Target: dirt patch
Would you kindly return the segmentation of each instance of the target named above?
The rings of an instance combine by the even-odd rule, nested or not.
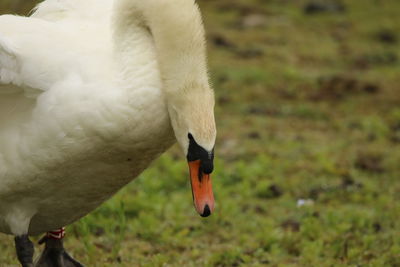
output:
[[[383,157],[381,155],[372,153],[368,153],[362,152],[364,153],[359,153],[355,162],[355,167],[358,169],[365,171],[376,173],[383,173],[385,170],[382,164]]]
[[[390,139],[393,143],[398,144],[400,144],[400,126],[395,126],[391,127],[391,132]]]
[[[231,49],[236,48],[236,45],[227,38],[224,36],[220,34],[213,34],[208,37],[208,38],[214,46],[219,47]]]
[[[222,13],[227,12],[235,12],[239,14],[241,16],[246,16],[248,15],[257,13],[258,14],[263,13],[263,10],[259,8],[261,7],[259,6],[251,5],[247,5],[242,3],[238,3],[233,1],[228,1],[224,2],[220,2],[217,7],[217,10]]]
[[[267,199],[271,199],[280,197],[283,193],[283,190],[277,185],[273,184],[268,187],[267,188],[258,190],[257,195],[257,197]]]
[[[370,94],[376,94],[381,90],[378,84],[367,82],[361,81],[355,78],[345,76],[335,75],[337,76],[325,77],[321,77],[318,81],[318,87],[317,91],[312,92],[309,99],[316,100],[340,100],[348,96],[365,93]]]
[[[278,116],[282,115],[282,113],[278,108],[274,107],[269,107],[259,106],[253,105],[247,109],[247,113],[252,115],[263,116]]]
[[[288,219],[283,222],[282,222],[281,226],[284,230],[294,232],[299,232],[300,228],[300,222],[297,221],[293,219]]]
[[[354,67],[364,70],[379,66],[392,66],[398,64],[399,60],[399,59],[396,53],[388,51],[381,53],[368,53],[357,56],[354,60]]]
[[[327,186],[321,186],[310,188],[308,196],[312,199],[317,200],[321,194],[329,193],[333,193],[343,191],[347,192],[350,191],[355,191],[359,190],[363,188],[363,184],[354,180],[349,174],[344,174],[342,177],[341,183],[337,185]]]
[[[235,53],[238,58],[245,59],[250,59],[259,58],[263,56],[264,55],[264,51],[262,49],[256,48],[247,48],[245,49],[237,49],[236,48]]]
[[[375,34],[374,39],[382,43],[387,44],[396,44],[398,43],[398,39],[397,34],[393,31],[386,29],[382,29]]]
[[[326,1],[311,1],[306,4],[303,9],[304,13],[308,15],[313,15],[323,13],[343,13],[347,10],[345,6],[342,2],[338,1],[328,1],[324,0]]]
[[[256,131],[250,131],[252,132],[248,133],[248,135],[247,135],[249,139],[261,139],[261,136],[260,132]]]
[[[251,14],[247,15],[242,18],[241,23],[242,27],[246,29],[253,28],[261,28],[267,25],[267,18],[265,15],[254,13],[256,14]]]

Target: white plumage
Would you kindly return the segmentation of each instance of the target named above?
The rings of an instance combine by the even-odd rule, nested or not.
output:
[[[31,17],[23,17],[7,15],[0,16],[0,232],[18,235],[29,233],[36,234],[65,226],[90,212],[140,173],[159,155],[174,143],[174,133],[185,154],[188,148],[187,133],[191,132],[199,145],[209,150],[213,148],[215,140],[214,106],[213,93],[208,84],[205,55],[204,34],[200,16],[193,0],[100,0],[47,0],[38,6]]]

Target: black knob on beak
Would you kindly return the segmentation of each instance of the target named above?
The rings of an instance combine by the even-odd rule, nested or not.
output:
[[[202,159],[201,162],[201,171],[205,174],[211,174],[213,171],[213,161],[208,159]]]
[[[203,212],[201,215],[203,217],[208,217],[211,213],[210,209],[208,204],[206,204]]]

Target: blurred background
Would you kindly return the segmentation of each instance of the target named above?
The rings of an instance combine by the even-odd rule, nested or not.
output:
[[[400,1],[396,0],[217,0],[199,0],[207,30],[210,70],[217,100],[218,143],[216,149],[216,170],[213,179],[217,205],[215,213],[208,219],[200,218],[193,209],[187,166],[179,150],[174,147],[154,163],[143,175],[90,215],[68,227],[67,247],[74,256],[90,266],[400,266],[400,15]],[[17,266],[12,237],[0,235],[0,266]],[[19,0],[0,0],[1,13],[27,14],[37,1]]]

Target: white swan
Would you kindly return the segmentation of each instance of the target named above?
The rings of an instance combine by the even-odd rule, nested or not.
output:
[[[209,85],[206,63],[204,31],[197,5],[191,0],[47,0],[38,6],[30,18],[8,15],[0,16],[0,232],[16,235],[17,255],[23,266],[32,266],[31,244],[27,236],[60,228],[73,222],[90,212],[138,175],[156,158],[177,140],[189,162],[195,207],[201,215],[208,216],[215,207],[209,175],[212,171],[213,151],[216,135],[214,116],[214,94]],[[49,266],[39,262],[36,266]]]

